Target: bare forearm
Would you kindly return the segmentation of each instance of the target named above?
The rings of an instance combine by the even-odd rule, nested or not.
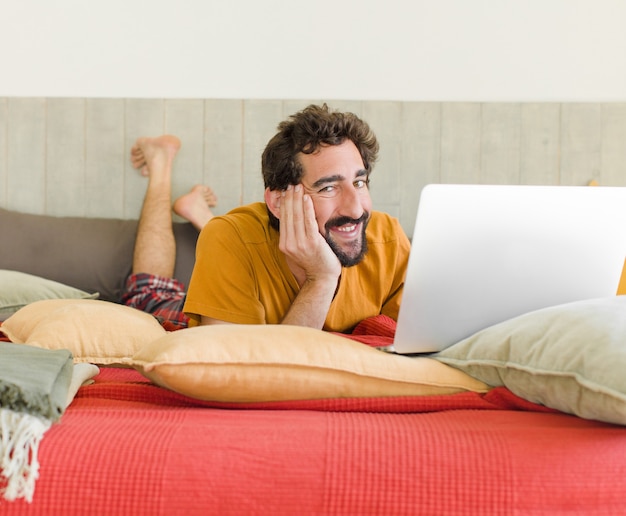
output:
[[[281,323],[285,324],[310,327],[319,329],[323,328],[330,306],[336,290],[336,282],[306,281],[303,285],[299,293],[288,312]]]

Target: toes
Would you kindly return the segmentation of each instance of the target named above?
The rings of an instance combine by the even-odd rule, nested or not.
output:
[[[131,159],[131,163],[134,168],[138,169],[144,166],[145,165],[145,161],[143,160],[135,159]]]
[[[207,203],[210,207],[213,207],[217,205],[218,197],[211,191],[205,198]]]

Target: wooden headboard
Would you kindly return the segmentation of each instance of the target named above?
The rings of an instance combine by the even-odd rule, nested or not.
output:
[[[37,214],[127,218],[138,218],[146,180],[131,167],[128,158],[130,148],[137,136],[173,133],[182,138],[183,146],[175,162],[174,195],[183,194],[195,183],[208,182],[216,191],[220,198],[217,214],[241,204],[262,199],[263,185],[260,170],[260,153],[282,119],[316,100],[285,100],[33,98],[0,98],[0,207]],[[440,102],[326,101],[331,107],[355,112],[369,122],[381,142],[380,157],[372,176],[372,196],[376,207],[398,217],[409,236],[412,232],[420,188],[430,182],[585,185],[592,179],[603,185],[626,185],[626,103],[456,103]]]

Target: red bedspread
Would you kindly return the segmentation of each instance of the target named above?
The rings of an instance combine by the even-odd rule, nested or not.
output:
[[[398,399],[353,399],[243,405],[198,402],[154,386],[132,369],[103,369],[94,385],[83,387],[63,417],[45,436],[39,452],[41,467],[33,502],[0,502],[0,514],[118,514],[465,514],[556,513],[569,511],[587,514],[617,514],[626,508],[626,429],[565,415],[525,402],[501,387],[488,393]]]

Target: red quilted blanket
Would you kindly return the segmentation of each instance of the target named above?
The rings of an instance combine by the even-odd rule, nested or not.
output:
[[[82,388],[60,422],[46,434],[39,452],[41,467],[33,504],[0,502],[1,514],[460,514],[557,513],[567,511],[589,514],[617,513],[622,510],[626,491],[626,434],[623,428],[549,411],[527,403],[501,388],[487,393],[400,399],[328,400],[247,405],[199,402],[152,385],[132,369],[103,369],[95,384]]]
[[[454,395],[401,398],[342,399],[246,404],[200,402],[155,386],[132,369],[103,368],[93,385],[82,387],[59,423],[50,428],[38,450],[41,467],[33,503],[0,501],[1,515],[43,515],[296,514],[446,514],[457,515],[514,514],[622,514],[626,490],[626,432],[625,428],[568,416],[522,400],[501,387],[484,394],[464,393]]]

